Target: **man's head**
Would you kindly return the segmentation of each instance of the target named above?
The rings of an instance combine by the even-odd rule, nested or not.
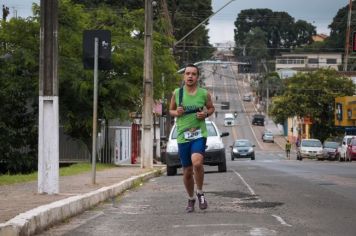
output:
[[[187,68],[190,67],[195,68],[197,73],[198,78],[200,73],[200,72],[198,67],[196,65],[192,64],[187,64],[185,67],[184,73],[185,73]]]
[[[189,64],[185,67],[184,74],[184,79],[185,85],[189,86],[193,86],[197,85],[197,81],[199,76],[199,70],[197,66],[193,64]]]

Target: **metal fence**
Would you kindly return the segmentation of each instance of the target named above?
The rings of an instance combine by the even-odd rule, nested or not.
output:
[[[131,159],[131,126],[106,126],[105,123],[102,123],[98,134],[97,141],[97,152],[96,156],[98,162],[103,163],[113,163],[118,164],[123,163]],[[59,159],[60,163],[66,163],[91,162],[91,147],[87,147],[87,145],[82,141],[78,139],[73,138],[69,136],[64,133],[62,128],[60,128],[59,141]]]

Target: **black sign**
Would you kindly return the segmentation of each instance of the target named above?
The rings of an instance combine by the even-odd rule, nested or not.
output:
[[[83,33],[83,63],[85,69],[94,69],[94,50],[95,38],[98,38],[98,67],[99,70],[108,70],[112,69],[111,58],[111,32],[108,30],[85,30]]]

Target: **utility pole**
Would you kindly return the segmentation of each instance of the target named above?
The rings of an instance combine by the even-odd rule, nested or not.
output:
[[[59,192],[59,125],[58,92],[58,79],[57,75],[58,59],[58,4],[57,0],[41,0],[40,4],[41,20],[40,35],[39,90],[39,115],[38,138],[38,192],[40,193],[55,194]]]
[[[98,64],[99,44],[99,38],[95,36],[94,41],[94,78],[93,109],[93,122],[92,143],[92,184],[96,184],[96,168],[97,140],[97,122],[98,92]]]
[[[269,106],[269,79],[267,76],[267,84],[266,99],[266,115],[268,118]]]
[[[345,49],[344,62],[343,70],[346,71],[347,71],[348,63],[349,51],[350,45],[349,47],[350,33],[351,18],[352,12],[352,0],[349,0],[349,5],[348,18],[347,22],[346,37]]]
[[[145,22],[144,45],[144,69],[143,90],[144,96],[143,100],[142,123],[142,131],[141,154],[141,168],[153,168],[153,152],[152,148],[153,146],[152,119],[153,97],[153,75],[152,52],[152,39],[153,17],[153,8],[152,4],[156,2],[150,0],[145,0]]]

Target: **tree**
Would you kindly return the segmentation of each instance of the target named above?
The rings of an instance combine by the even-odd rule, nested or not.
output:
[[[267,90],[268,88],[270,98],[281,94],[281,90],[282,92],[284,90],[284,86],[283,81],[276,72],[271,72],[261,78],[259,86],[257,89],[257,93],[261,96],[263,97],[267,97]]]
[[[0,173],[26,173],[37,169],[37,131],[35,127],[37,127],[38,101],[38,62],[39,54],[38,50],[39,46],[39,23],[30,19],[13,18],[8,21],[0,21],[0,40],[6,47],[0,49],[0,134]]]
[[[78,4],[74,4],[69,0],[61,0],[59,6],[59,100],[60,124],[64,126],[66,133],[72,137],[82,139],[90,148],[91,144],[93,87],[93,72],[89,70],[84,70],[82,60],[82,34],[84,29],[109,29],[112,33],[112,63],[114,68],[110,71],[99,73],[99,94],[98,117],[107,120],[115,118],[127,120],[129,112],[134,111],[140,112],[142,104],[143,49],[144,15],[143,9],[129,11],[124,9],[119,15],[115,10],[105,5],[89,10]],[[37,168],[37,128],[38,106],[38,90],[39,26],[39,6],[35,4],[33,9],[36,16],[25,19],[19,18],[0,22],[0,40],[6,47],[0,49],[0,160],[2,171],[19,172],[28,172]],[[177,66],[168,45],[172,42],[172,38],[154,32],[153,38],[154,42],[153,52],[154,56],[154,90],[155,98],[161,98],[163,91],[172,91],[174,87],[178,85],[180,80],[176,72]],[[166,83],[161,85],[161,75],[164,74]]]
[[[174,39],[179,40],[185,36],[189,32],[200,23],[207,18],[213,13],[212,11],[211,0],[198,0],[194,1],[186,0],[168,0],[168,7],[171,14],[171,19],[173,30]],[[208,29],[207,30],[208,21],[196,30],[182,42],[175,47],[175,54],[178,64],[182,65],[188,62],[195,62],[211,58],[213,50],[209,42]]]
[[[98,117],[107,120],[115,118],[127,119],[129,112],[134,111],[141,112],[142,100],[143,51],[144,13],[143,9],[129,11],[124,9],[119,15],[107,5],[101,5],[88,11],[81,5],[73,4],[69,1],[62,1],[60,8],[59,26],[60,32],[60,94],[64,96],[60,101],[61,122],[64,126],[67,133],[82,140],[90,147],[91,143],[92,97],[93,86],[92,79],[92,71],[85,71],[82,66],[81,55],[81,40],[83,30],[91,28],[111,30],[112,38],[112,58],[113,70],[100,73],[99,80]],[[177,68],[172,55],[167,45],[171,39],[167,36],[154,33],[153,51],[154,57],[154,98],[159,98],[164,90],[172,90],[178,83]],[[162,73],[168,82],[163,86],[155,86],[160,84]]]
[[[171,23],[174,40],[179,40],[182,38],[196,26],[212,14],[211,0],[198,0],[194,1],[184,0],[166,0],[170,14],[170,19],[165,18],[164,10],[162,7],[162,0],[156,0],[157,6],[154,7],[155,22],[154,29],[157,32],[162,32],[162,28],[166,28],[169,20]],[[207,30],[208,21],[196,30],[182,42],[174,48],[174,52],[177,63],[181,66],[189,62],[195,62],[211,58],[212,54],[214,50],[209,42],[208,29]],[[142,9],[144,8],[144,1],[140,0],[119,1],[113,0],[73,0],[74,3],[82,4],[86,8],[92,9],[104,5],[109,6],[122,14],[125,9],[130,11]],[[173,48],[173,40],[172,42],[164,47]]]
[[[268,51],[266,42],[267,42],[265,33],[261,28],[257,27],[256,28],[252,28],[250,32],[248,32],[244,41],[244,44],[246,48],[246,55],[250,55],[248,56],[253,57],[258,61],[260,61],[268,57]]]
[[[284,52],[288,51],[292,48],[303,46],[311,42],[311,36],[316,33],[314,26],[304,21],[299,21],[295,22],[293,18],[286,12],[274,12],[269,9],[250,9],[246,10],[242,10],[239,14],[234,24],[235,24],[234,36],[236,45],[235,52],[237,56],[243,55],[243,51],[246,46],[246,39],[253,29],[257,27],[261,29],[265,33],[266,39],[265,43],[269,51],[269,56],[273,57],[280,52]]]
[[[310,117],[313,121],[312,131],[312,136],[324,140],[333,132],[332,128],[334,123],[334,101],[335,97],[344,96],[352,96],[356,87],[350,79],[345,77],[339,76],[335,70],[329,69],[320,69],[316,71],[308,73],[299,73],[290,78],[286,79],[286,85],[284,93],[280,96],[274,97],[272,103],[270,114],[277,123],[283,123],[287,118],[296,116],[301,117]]]
[[[346,31],[347,26],[348,10],[348,5],[346,5],[346,6],[338,10],[337,15],[333,18],[333,22],[329,25],[330,31],[330,36],[326,41],[326,46],[333,49],[333,51],[339,52],[343,52],[345,47]],[[353,17],[356,17],[355,11],[356,7],[353,3],[353,10],[352,19],[356,19]],[[351,27],[353,28],[356,26],[355,23],[351,22],[352,23]]]

